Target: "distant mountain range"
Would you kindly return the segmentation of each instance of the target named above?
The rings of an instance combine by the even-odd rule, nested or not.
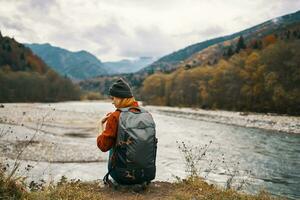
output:
[[[114,74],[133,73],[138,71],[143,68],[147,66],[155,61],[155,58],[153,57],[141,57],[139,58],[134,60],[130,60],[126,59],[114,62],[103,62],[104,66],[104,67],[111,75]]]
[[[137,59],[133,60],[124,60],[112,62],[101,62],[97,57],[90,53],[86,51],[80,51],[74,52],[58,47],[53,46],[49,43],[41,44],[37,44],[25,44],[25,46],[29,47],[33,52],[44,60],[47,64],[61,75],[65,75],[73,79],[79,79],[79,80],[91,78],[98,76],[118,74],[125,73],[133,73],[154,62],[154,57],[141,57]]]
[[[95,76],[103,75],[107,75],[108,73],[104,67],[103,63],[90,53],[86,51],[71,52],[71,51],[58,47],[53,46],[48,43],[43,44],[25,44],[25,46],[29,47],[32,51],[46,62],[48,66],[49,66],[59,73],[59,74],[68,76],[69,78],[76,79],[84,79],[89,78]]]

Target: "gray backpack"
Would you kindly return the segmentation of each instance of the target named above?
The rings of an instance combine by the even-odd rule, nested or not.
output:
[[[109,183],[108,174],[119,184],[133,184],[148,183],[155,178],[156,168],[155,164],[156,162],[157,140],[156,136],[155,123],[150,113],[141,107],[128,107],[126,108],[117,109],[121,112],[119,119],[118,130],[116,143],[113,149],[111,149],[109,153],[108,172],[103,179],[105,183]],[[137,110],[137,113],[129,110],[133,108]]]

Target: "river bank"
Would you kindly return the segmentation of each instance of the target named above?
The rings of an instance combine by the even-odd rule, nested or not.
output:
[[[185,118],[210,122],[219,123],[244,127],[251,128],[257,128],[266,130],[282,132],[294,134],[300,134],[300,117],[272,114],[267,114],[244,112],[237,112],[217,110],[207,110],[191,108],[185,108],[157,106],[146,106],[152,112],[157,112],[173,116]]]
[[[106,112],[97,113],[92,106],[89,110],[77,108],[70,110],[54,104],[38,104],[23,103],[15,104],[11,103],[9,104],[2,104],[0,111],[0,127],[3,133],[8,131],[0,142],[0,147],[2,147],[2,154],[9,158],[14,158],[20,148],[27,146],[22,155],[22,159],[29,161],[33,161],[57,163],[82,163],[105,162],[107,159],[100,154],[94,144],[94,138],[97,134],[98,121]],[[295,134],[300,134],[300,117],[266,114],[223,111],[208,110],[189,108],[168,107],[160,106],[144,106],[149,112],[159,114],[181,118],[231,125],[249,128],[256,128],[265,130]],[[83,140],[87,141],[78,146],[78,143]],[[111,103],[104,101],[105,105]],[[33,140],[27,145],[29,139]],[[83,105],[90,102],[82,102]],[[111,109],[106,109],[108,113]]]
[[[212,141],[206,159],[199,164],[207,182],[223,187],[230,176],[228,170],[234,170],[234,163],[239,163],[238,169],[240,173],[236,175],[237,182],[247,179],[250,184],[243,190],[248,193],[255,194],[263,188],[278,196],[286,196],[292,199],[299,199],[298,184],[300,180],[299,163],[299,145],[300,139],[299,134],[288,134],[284,131],[280,132],[276,129],[284,126],[283,122],[290,123],[289,127],[295,127],[293,133],[297,131],[298,121],[294,117],[280,116],[274,116],[272,125],[282,124],[275,129],[269,129],[261,127],[249,128],[256,124],[267,124],[268,120],[264,123],[259,123],[253,120],[261,120],[257,114],[235,113],[223,111],[209,111],[195,110],[188,108],[173,108],[153,106],[144,107],[151,112],[157,126],[158,148],[156,181],[171,182],[175,181],[177,176],[181,178],[186,177],[184,158],[178,149],[178,142],[184,141],[188,145],[203,147]],[[25,103],[5,104],[0,109],[0,132],[2,136],[0,140],[0,156],[12,164],[20,151],[24,149],[19,157],[21,162],[20,169],[24,169],[27,165],[34,166],[29,172],[19,171],[28,177],[27,181],[36,181],[40,179],[58,181],[64,175],[71,179],[79,179],[86,181],[101,180],[107,171],[107,154],[100,151],[96,145],[96,137],[99,132],[97,128],[98,121],[107,113],[115,109],[110,102],[65,102],[49,104],[41,103]],[[211,160],[218,165],[206,176],[209,170],[208,160]],[[227,165],[218,162],[223,154]],[[234,121],[245,124],[238,124]]]
[[[13,178],[19,178],[17,177],[8,178],[0,168],[0,199],[23,199],[29,200],[52,199],[97,200],[136,200],[185,199],[201,199],[214,200],[219,199],[226,200],[230,200],[234,199],[239,200],[279,200],[285,198],[276,198],[265,192],[261,192],[256,195],[245,194],[232,189],[223,189],[211,184],[206,183],[204,180],[198,177],[189,178],[172,183],[168,182],[156,181],[151,183],[143,190],[139,189],[135,186],[120,186],[117,188],[108,187],[97,181],[89,182],[83,182],[79,180],[67,180],[63,176],[57,184],[50,183],[50,185],[33,183],[29,185],[24,184],[20,181]]]

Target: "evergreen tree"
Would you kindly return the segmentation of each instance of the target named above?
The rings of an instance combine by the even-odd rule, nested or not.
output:
[[[259,45],[257,40],[256,39],[253,43],[253,44],[252,48],[255,49],[259,49]]]
[[[24,53],[21,53],[20,58],[21,60],[25,60],[25,58]]]
[[[286,33],[286,39],[290,39],[290,34],[292,33],[288,30]]]
[[[10,52],[11,52],[12,49],[10,45],[8,44],[6,48],[7,51]]]
[[[244,40],[243,36],[240,36],[236,47],[236,51],[234,52],[238,53],[241,49],[246,49],[245,41]]]
[[[226,56],[229,58],[230,57],[234,54],[232,47],[231,45],[227,50]]]

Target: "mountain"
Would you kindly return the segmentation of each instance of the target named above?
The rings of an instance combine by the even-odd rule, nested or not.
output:
[[[139,58],[134,60],[130,60],[126,59],[114,62],[103,62],[104,66],[104,67],[108,72],[110,74],[117,74],[128,73],[132,73],[136,72],[154,62],[155,60],[155,58],[151,57],[141,57]]]
[[[72,83],[70,79],[61,76],[53,70],[40,58],[36,55],[28,48],[14,39],[7,36],[3,37],[0,31],[0,102],[41,102],[75,100],[79,99],[80,92],[79,88]]]
[[[154,62],[155,58],[151,57],[141,57],[137,59],[133,60],[126,59],[118,61],[102,62],[96,57],[92,54],[86,51],[71,52],[69,50],[58,47],[53,46],[48,43],[43,44],[25,44],[25,46],[29,47],[35,54],[39,56],[51,67],[56,71],[62,75],[66,75],[73,79],[86,79],[98,76],[112,75],[126,73],[133,73],[137,71]]]
[[[25,44],[25,46],[29,47],[33,52],[44,60],[49,66],[62,75],[66,75],[73,79],[83,79],[90,78],[95,76],[104,75],[108,74],[104,67],[103,63],[90,53],[86,51],[82,51],[72,52],[68,50],[58,47],[53,46],[48,43],[43,44]]]
[[[300,13],[298,12],[293,14],[271,20],[247,31],[235,38],[209,46],[201,51],[196,52],[176,65],[172,71],[157,71],[144,79],[139,90],[139,94],[143,102],[147,104],[167,106],[179,106],[200,107],[206,109],[217,109],[250,112],[276,113],[294,115],[300,115],[300,30]]]
[[[291,31],[287,29],[291,26],[291,30],[300,23],[300,11],[290,14],[270,20],[255,26],[231,35],[216,38],[189,46],[178,51],[165,56],[137,72],[129,74],[122,74],[110,76],[100,76],[95,78],[80,82],[80,87],[84,89],[100,91],[104,94],[108,94],[108,86],[119,77],[122,77],[128,81],[133,88],[136,98],[142,98],[140,91],[144,84],[144,80],[151,75],[158,71],[164,73],[170,74],[178,69],[183,68],[188,69],[208,65],[212,66],[223,59],[228,59],[231,50],[232,51],[231,55],[235,53],[237,45],[242,38],[247,45],[252,46],[249,48],[256,48],[262,45],[261,42],[268,43],[277,38],[281,39],[293,34],[298,34],[296,30]],[[192,81],[186,80],[187,84]]]
[[[145,68],[140,70],[139,73],[146,73],[151,74],[158,70],[164,72],[172,71],[180,66],[179,64],[194,54],[203,50],[208,47],[236,38],[242,35],[245,39],[252,37],[262,37],[276,30],[300,21],[300,11],[293,13],[272,19],[260,24],[255,26],[233,34],[212,39],[194,44],[162,57],[150,65]]]

